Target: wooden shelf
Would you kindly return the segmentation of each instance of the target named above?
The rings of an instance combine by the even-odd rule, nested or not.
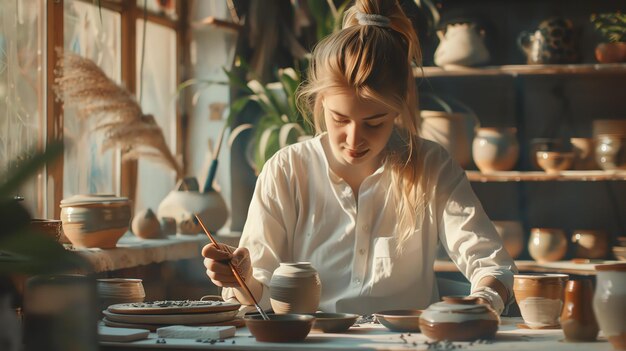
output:
[[[535,182],[552,181],[622,181],[626,180],[626,171],[611,171],[591,170],[589,171],[563,171],[558,174],[548,174],[542,171],[531,171],[527,172],[513,171],[503,171],[488,173],[483,173],[479,171],[466,171],[468,179],[473,182],[522,182],[531,181]]]
[[[568,75],[607,74],[626,74],[626,63],[606,64],[593,64],[534,65],[511,65],[495,66],[473,67],[460,67],[457,69],[445,69],[438,67],[423,67],[423,70],[419,68],[414,68],[414,75],[417,77],[461,77],[465,76],[469,77],[476,76],[510,76],[514,77],[518,76],[563,75]]]
[[[578,263],[573,261],[559,261],[555,262],[541,263],[531,260],[515,260],[515,264],[520,272],[560,273],[592,276],[596,274],[595,266],[598,264],[604,264],[623,263],[623,261],[606,260],[602,260]],[[436,260],[434,266],[435,272],[459,272],[458,268],[452,261],[446,260]]]

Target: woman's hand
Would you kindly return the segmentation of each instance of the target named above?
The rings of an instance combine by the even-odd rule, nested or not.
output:
[[[240,287],[231,269],[228,262],[232,262],[235,267],[244,281],[249,281],[252,276],[252,269],[250,257],[248,249],[242,247],[238,248],[222,244],[218,247],[212,243],[203,247],[201,256],[205,257],[203,262],[206,269],[206,274],[216,286],[223,287]]]

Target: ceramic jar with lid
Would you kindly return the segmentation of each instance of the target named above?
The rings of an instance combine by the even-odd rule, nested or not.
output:
[[[116,247],[117,242],[122,235],[128,230],[131,217],[131,203],[127,197],[119,197],[109,194],[90,194],[86,195],[76,195],[61,201],[61,219],[65,235],[74,246],[80,248],[100,248],[107,249]]]
[[[321,281],[318,273],[312,265],[308,262],[298,262],[294,263],[280,263],[280,265],[274,272],[270,282],[270,302],[274,312],[277,314],[302,313],[316,313],[319,304],[321,293]]]
[[[421,314],[419,322],[420,328],[422,333],[431,340],[466,341],[470,341],[480,339],[492,339],[495,335],[498,329],[499,320],[497,315],[493,309],[483,304],[479,304],[477,298],[467,297],[463,298],[457,297],[443,297],[444,301],[435,303],[431,305]]]
[[[626,350],[626,263],[620,263],[618,264],[610,264],[596,265],[596,287],[593,300],[593,307],[598,324],[603,333],[616,350]]]

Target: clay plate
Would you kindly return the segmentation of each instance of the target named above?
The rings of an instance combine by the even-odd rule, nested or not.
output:
[[[135,303],[131,303],[117,304],[109,306],[107,310],[112,313],[127,314],[148,315],[153,314],[157,315],[172,314],[210,313],[230,311],[239,310],[240,304],[231,303],[220,301],[208,301],[184,300],[182,301],[159,301]]]
[[[106,326],[124,328],[147,329],[154,332],[157,329],[161,327],[171,326],[173,324],[151,324],[131,323],[117,322],[109,320],[106,317],[101,320]],[[238,328],[245,326],[245,324],[242,318],[236,318],[229,321],[218,322],[212,323],[206,323],[196,324],[188,323],[185,325],[192,326],[234,326]]]
[[[380,323],[392,331],[401,332],[420,332],[419,323],[419,318],[422,313],[422,310],[390,310],[376,313],[374,315]]]
[[[354,324],[359,317],[360,316],[356,314],[342,313],[326,313],[320,312],[311,314],[315,319],[312,329],[319,330],[326,333],[338,333],[346,331]]]
[[[165,314],[161,315],[149,314],[144,315],[134,314],[119,314],[104,310],[103,313],[107,319],[116,322],[142,324],[190,324],[213,323],[232,320],[236,317],[238,310],[217,312],[213,313],[201,313],[179,314]]]

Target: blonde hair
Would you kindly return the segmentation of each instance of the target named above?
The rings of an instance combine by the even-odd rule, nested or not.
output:
[[[377,102],[398,113],[394,130],[387,144],[385,163],[392,169],[392,186],[389,196],[394,196],[398,209],[398,221],[396,225],[397,252],[401,253],[404,245],[416,229],[416,225],[423,217],[426,200],[425,185],[422,181],[418,150],[422,140],[418,137],[419,121],[416,86],[412,71],[413,64],[421,65],[419,42],[409,19],[395,0],[356,0],[355,5],[346,11],[342,30],[332,34],[320,41],[313,51],[308,78],[298,90],[298,102],[304,116],[312,117],[317,134],[326,131],[321,93],[329,88],[352,89],[360,98]],[[363,17],[385,20],[383,21],[362,21]]]

